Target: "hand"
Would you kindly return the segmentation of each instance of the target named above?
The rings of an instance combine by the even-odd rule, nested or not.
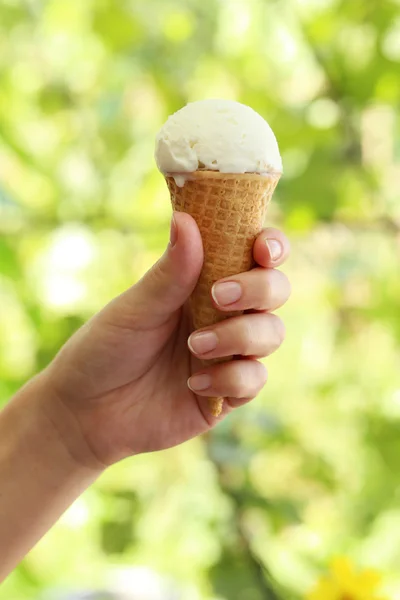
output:
[[[192,334],[187,301],[197,281],[203,262],[202,241],[195,221],[187,214],[175,212],[171,227],[171,241],[164,255],[139,282],[113,301],[79,330],[67,343],[42,376],[52,392],[51,416],[73,453],[82,448],[79,459],[95,467],[106,466],[132,454],[163,449],[183,442],[206,431],[231,410],[253,398],[267,382],[266,367],[255,359],[269,354],[278,348],[284,337],[284,327],[280,319],[271,313],[285,302],[290,294],[290,285],[285,275],[274,268],[284,261],[289,251],[289,243],[281,232],[266,228],[255,241],[253,253],[259,267],[218,282],[213,286],[213,298],[220,311],[244,310],[253,312],[231,318]],[[207,399],[210,395],[227,397],[222,415],[217,419],[211,416]],[[243,359],[201,368],[200,358],[215,358],[240,354]]]

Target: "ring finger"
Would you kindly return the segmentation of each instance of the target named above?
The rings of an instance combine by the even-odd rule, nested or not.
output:
[[[261,357],[269,355],[277,349],[283,341],[285,334],[285,328],[280,318],[270,313],[254,313],[231,318],[217,324],[212,328],[196,331],[188,339],[188,347],[194,355],[203,359],[210,359],[236,355]]]

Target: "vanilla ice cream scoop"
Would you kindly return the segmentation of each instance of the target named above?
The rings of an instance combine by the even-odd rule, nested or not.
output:
[[[185,174],[201,170],[218,171],[222,173],[258,173],[262,175],[282,172],[282,162],[274,133],[266,121],[250,107],[231,100],[209,99],[190,103],[169,117],[157,135],[155,157],[158,168],[165,175]]]

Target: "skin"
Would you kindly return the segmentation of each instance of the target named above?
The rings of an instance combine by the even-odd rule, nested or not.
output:
[[[200,234],[194,220],[188,215],[175,212],[171,226],[171,240],[163,256],[138,283],[116,298],[73,335],[48,367],[25,386],[9,403],[0,416],[0,581],[6,576],[75,499],[109,466],[122,459],[139,453],[160,450],[179,444],[209,430],[232,410],[253,398],[267,382],[266,368],[256,359],[274,352],[284,339],[284,327],[280,318],[270,313],[286,302],[290,294],[290,286],[286,276],[275,268],[284,262],[289,252],[289,243],[282,233],[274,229],[264,229],[255,242],[253,252],[258,268],[216,283],[213,289],[213,300],[220,311],[245,310],[245,314],[192,333],[187,301],[197,281],[203,263],[203,252]],[[208,396],[225,396],[223,413],[217,419],[209,413]],[[240,291],[240,298],[227,305],[217,304],[219,283],[228,283],[222,296]],[[239,354],[238,360],[203,368],[199,359],[222,357]],[[210,347],[210,333],[214,333],[212,348],[204,352],[205,340]],[[201,390],[194,389],[201,382]]]

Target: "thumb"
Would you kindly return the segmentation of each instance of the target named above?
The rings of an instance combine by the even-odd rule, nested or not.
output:
[[[124,321],[136,322],[140,320],[141,327],[148,328],[157,327],[163,323],[176,311],[183,305],[193,291],[199,277],[203,262],[203,248],[201,236],[195,220],[189,214],[178,212],[174,212],[171,223],[170,242],[164,254],[143,277],[138,283],[128,290],[117,299],[118,309]]]

